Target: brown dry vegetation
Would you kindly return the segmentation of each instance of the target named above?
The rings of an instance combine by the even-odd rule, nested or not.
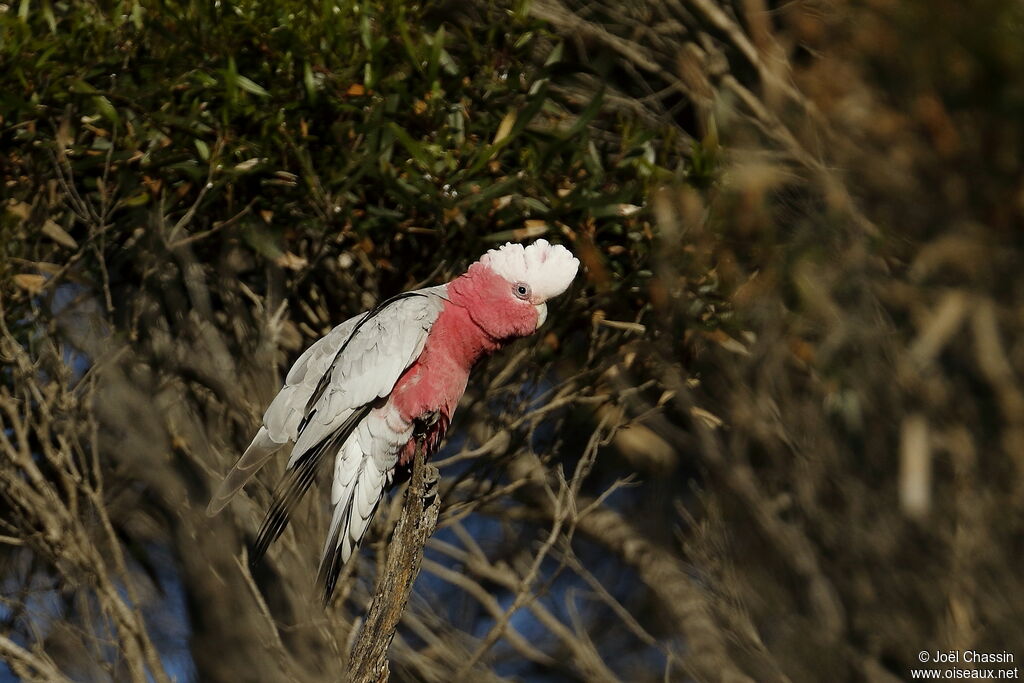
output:
[[[346,569],[332,605],[322,610],[312,586],[328,513],[314,494],[263,563],[250,571],[245,554],[283,464],[277,462],[219,518],[204,516],[209,493],[251,435],[289,360],[327,328],[399,289],[449,278],[510,230],[546,231],[581,256],[586,276],[552,307],[550,328],[478,367],[439,462],[441,512],[389,658],[395,680],[616,680],[891,681],[908,679],[920,650],[1009,651],[1024,658],[1024,349],[1021,232],[1024,216],[1024,10],[1019,2],[658,0],[618,3],[535,0],[508,11],[485,3],[431,7],[409,15],[380,5],[350,70],[329,63],[308,71],[323,88],[284,123],[265,122],[255,81],[207,131],[117,98],[117,88],[29,100],[47,84],[42,67],[10,77],[2,128],[4,189],[0,409],[0,656],[24,680],[341,680],[403,497],[382,508],[360,558]],[[374,84],[399,105],[357,103],[366,63],[393,73],[381,35],[415,55],[401,78]],[[124,122],[152,124],[167,140],[140,151],[179,151],[195,161],[134,168]],[[32,7],[26,17],[3,15],[9,37],[20,21],[42,36],[54,11]],[[320,116],[338,128],[321,139],[294,132]],[[141,40],[129,28],[111,33],[130,62]],[[283,47],[253,29],[267,63]],[[265,173],[254,181],[246,160],[264,156]]]

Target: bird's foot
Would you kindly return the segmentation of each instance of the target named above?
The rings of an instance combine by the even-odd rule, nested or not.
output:
[[[441,414],[439,410],[433,410],[421,415],[415,420],[414,435],[419,439],[423,439],[440,418]]]

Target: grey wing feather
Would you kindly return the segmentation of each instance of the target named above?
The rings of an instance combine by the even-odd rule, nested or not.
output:
[[[264,464],[285,444],[296,439],[299,424],[303,416],[304,405],[320,377],[328,370],[337,352],[359,322],[368,313],[362,313],[340,324],[308,348],[295,362],[289,371],[284,385],[265,412],[262,425],[251,443],[216,491],[207,509],[207,514],[211,516],[217,514]]]
[[[311,391],[309,397],[314,399],[303,415],[304,421],[289,463],[293,465],[303,452],[317,443],[341,423],[349,411],[389,395],[402,374],[421,353],[431,328],[443,308],[446,290],[441,286],[403,294],[367,316],[340,349],[329,368],[325,369],[318,397]]]
[[[207,512],[212,515],[220,511],[256,472],[287,442],[296,442],[287,466],[291,469],[305,452],[341,428],[357,409],[390,393],[401,374],[422,351],[428,332],[443,308],[447,295],[446,285],[406,293],[384,303],[372,311],[358,315],[342,323],[312,345],[298,358],[289,371],[284,386],[264,413],[263,424],[250,445],[220,486],[210,502]]]

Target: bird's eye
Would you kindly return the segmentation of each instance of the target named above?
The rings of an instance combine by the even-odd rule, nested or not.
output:
[[[530,295],[530,289],[528,285],[524,283],[518,283],[514,286],[513,290],[516,296],[521,299],[528,299]]]

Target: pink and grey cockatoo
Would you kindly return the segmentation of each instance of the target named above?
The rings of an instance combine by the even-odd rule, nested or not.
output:
[[[547,300],[564,292],[576,275],[580,262],[565,248],[539,240],[528,246],[510,243],[488,252],[462,275],[447,284],[403,293],[339,325],[304,352],[289,370],[285,384],[266,411],[261,428],[211,500],[208,511],[215,515],[285,443],[294,443],[285,473],[259,532],[253,552],[254,562],[286,528],[290,512],[309,488],[320,463],[329,456],[334,459],[331,499],[333,514],[318,573],[326,604],[342,567],[356,551],[383,494],[410,463],[420,440],[428,457],[437,450],[466,387],[471,369],[478,360],[517,338],[532,334],[545,322]]]

